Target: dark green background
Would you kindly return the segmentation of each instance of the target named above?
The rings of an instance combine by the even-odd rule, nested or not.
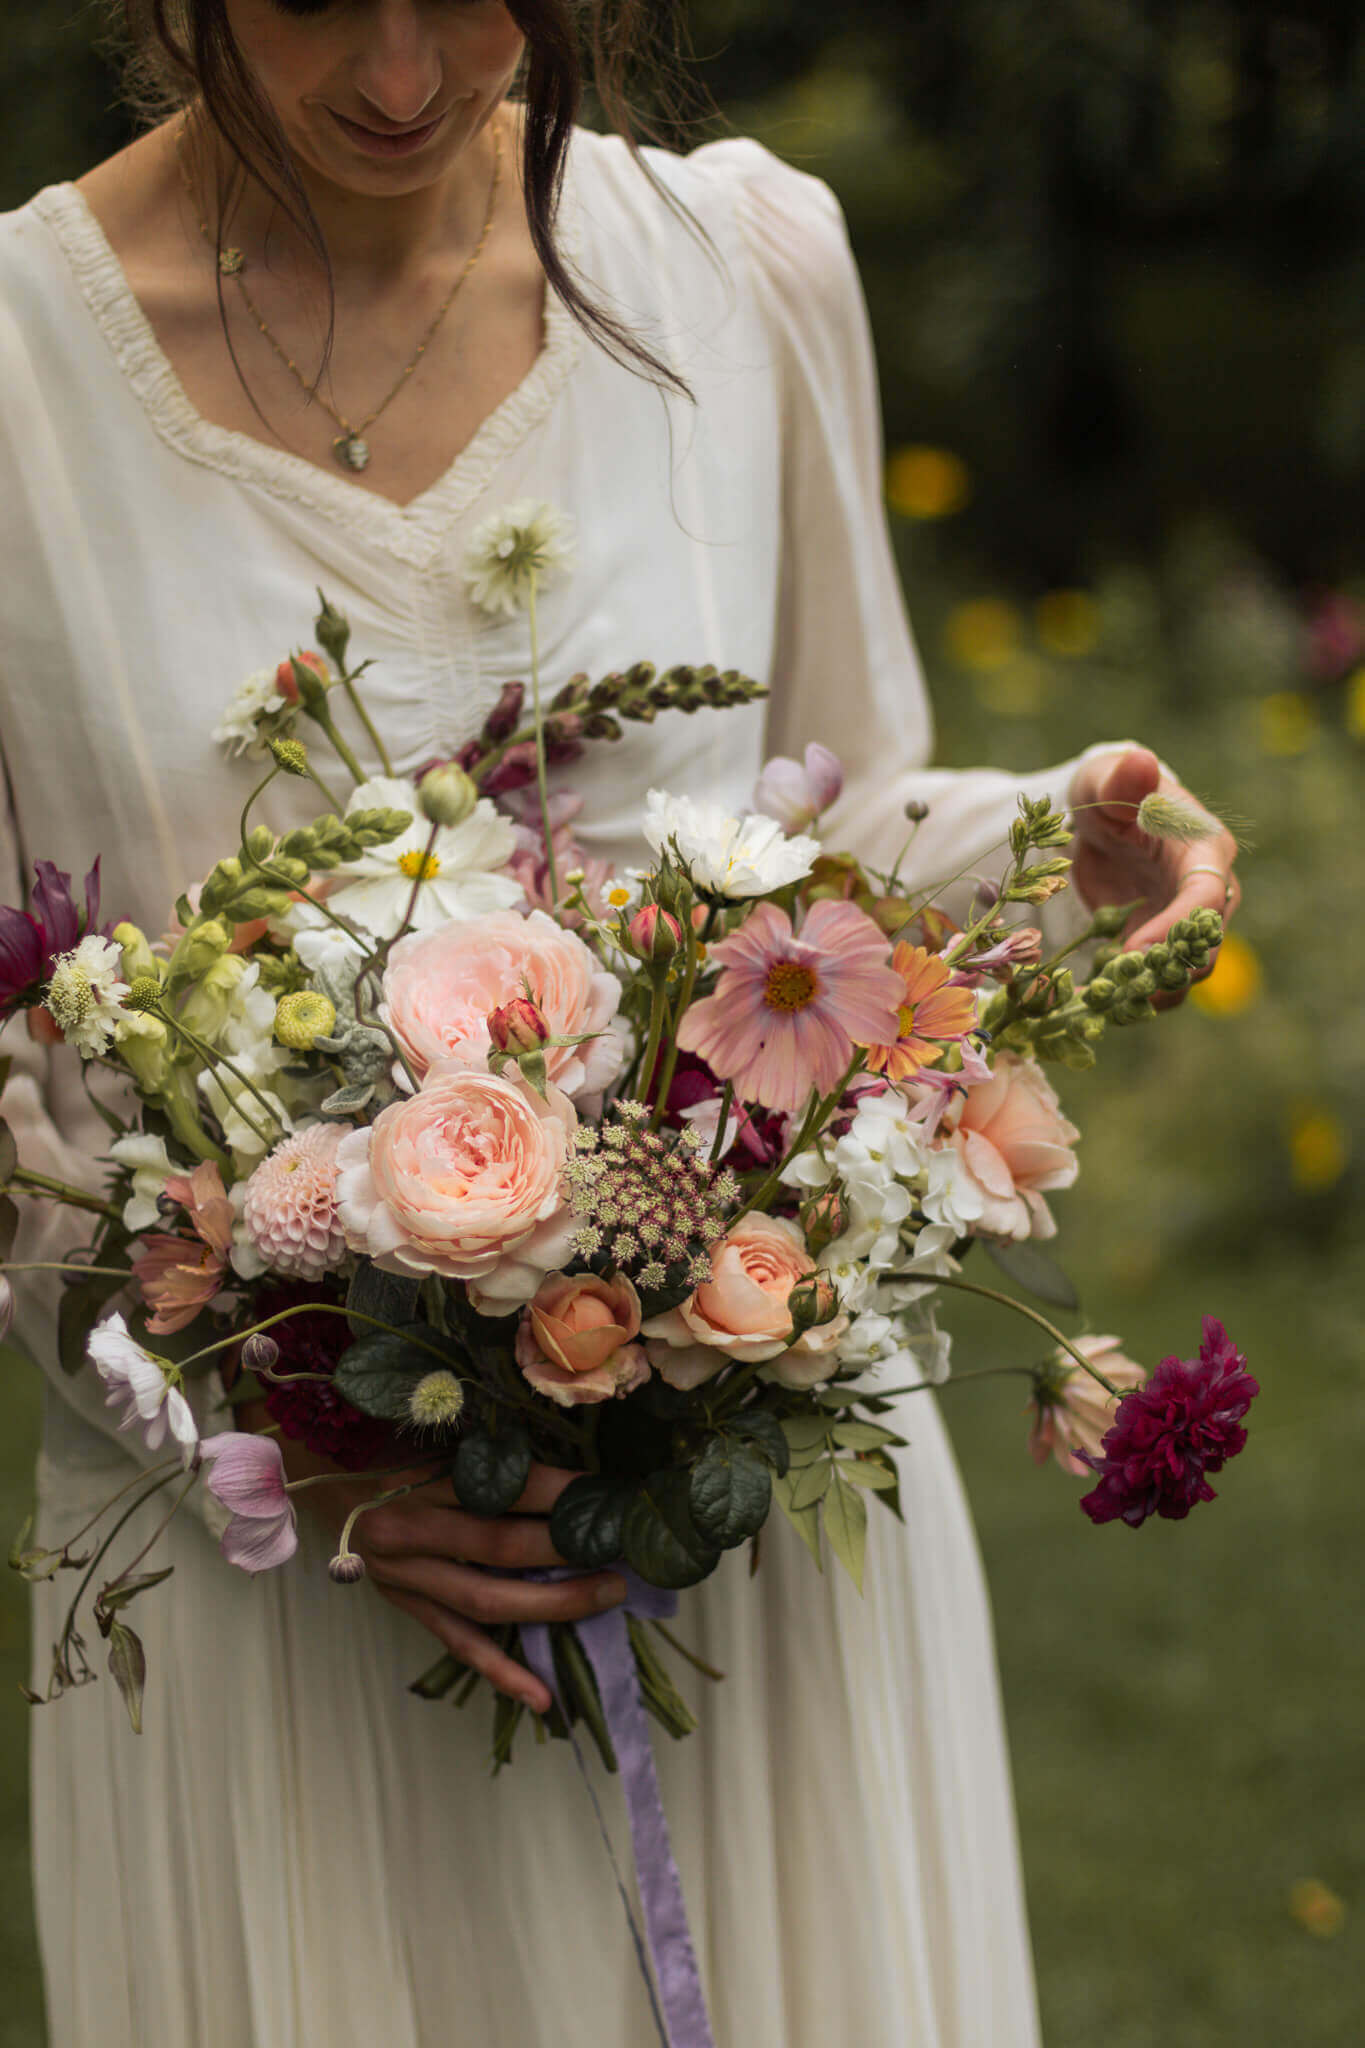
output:
[[[1086,1129],[1080,1190],[1055,1204],[1090,1319],[1147,1361],[1194,1347],[1203,1311],[1223,1316],[1263,1382],[1248,1450],[1187,1524],[1093,1530],[1076,1509],[1076,1485],[1026,1458],[1020,1381],[965,1386],[942,1397],[966,1470],[994,1588],[1048,2047],[1335,2048],[1359,2036],[1365,1822],[1358,1461],[1365,1450],[1362,1343],[1349,1252],[1361,1242],[1361,802],[1365,763],[1365,651],[1315,658],[1311,625],[1326,599],[1365,601],[1365,46],[1357,7],[868,0],[707,0],[693,9],[694,40],[724,119],[834,183],[864,266],[881,355],[889,444],[943,450],[966,466],[969,501],[949,517],[892,517],[941,725],[941,759],[1033,768],[1101,737],[1141,736],[1241,826],[1248,843],[1243,947],[1208,1004],[1110,1045],[1098,1075],[1064,1077],[1065,1102]],[[56,4],[0,24],[0,198],[8,205],[108,153],[124,132],[89,16]],[[0,2048],[31,2048],[43,2039],[25,1861],[23,1587],[0,1585]],[[0,1506],[17,1523],[27,1499],[38,1404],[31,1373],[7,1361]],[[1027,1362],[1029,1337],[991,1312],[953,1314],[964,1364]],[[1338,1900],[1315,1935],[1293,1911],[1293,1886],[1316,1879]],[[1059,643],[1057,591],[1074,631]]]

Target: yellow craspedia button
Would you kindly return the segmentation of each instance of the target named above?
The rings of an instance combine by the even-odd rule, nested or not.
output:
[[[1209,977],[1195,985],[1189,999],[1207,1015],[1218,1017],[1236,1016],[1252,1006],[1262,993],[1263,973],[1259,957],[1251,944],[1234,931],[1228,931],[1224,936],[1213,971]]]
[[[927,521],[949,517],[961,511],[971,499],[970,475],[964,461],[949,451],[930,446],[910,445],[892,454],[886,470],[886,497],[892,509],[904,517]]]

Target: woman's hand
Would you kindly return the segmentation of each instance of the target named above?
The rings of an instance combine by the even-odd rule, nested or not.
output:
[[[1140,950],[1159,942],[1176,922],[1199,907],[1211,907],[1229,919],[1240,905],[1241,891],[1234,872],[1238,849],[1233,835],[1216,825],[1206,837],[1190,842],[1154,839],[1138,828],[1135,807],[1156,790],[1200,811],[1199,801],[1163,770],[1156,756],[1143,747],[1097,756],[1081,767],[1070,794],[1076,829],[1072,881],[1090,910],[1143,899],[1125,938],[1127,946]],[[1181,998],[1159,998],[1161,1006]]]
[[[599,1572],[548,1585],[499,1577],[493,1572],[562,1567],[566,1562],[551,1544],[546,1517],[576,1473],[533,1464],[524,1493],[510,1514],[493,1520],[471,1514],[459,1507],[449,1477],[423,1484],[424,1469],[381,1477],[347,1472],[293,1440],[280,1439],[288,1479],[340,1473],[326,1484],[306,1487],[291,1496],[299,1510],[320,1521],[334,1538],[357,1503],[409,1482],[419,1483],[416,1491],[359,1515],[349,1545],[364,1560],[369,1580],[384,1598],[423,1624],[447,1651],[484,1675],[498,1689],[543,1715],[553,1703],[543,1682],[499,1648],[486,1631],[499,1625],[580,1620],[623,1602],[628,1588],[618,1573]]]

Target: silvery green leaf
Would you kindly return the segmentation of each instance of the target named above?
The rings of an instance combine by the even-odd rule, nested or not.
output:
[[[845,1483],[840,1473],[836,1471],[835,1480],[824,1501],[823,1522],[833,1550],[861,1593],[863,1582],[867,1529],[867,1505],[861,1492]]]
[[[798,1510],[817,1505],[827,1492],[832,1480],[833,1468],[831,1460],[825,1455],[795,1474],[791,1495],[792,1507]]]
[[[878,1425],[853,1421],[834,1424],[831,1432],[834,1442],[842,1448],[857,1450],[870,1450],[900,1441],[893,1432]]]

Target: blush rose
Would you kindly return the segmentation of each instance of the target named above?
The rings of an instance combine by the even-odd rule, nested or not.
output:
[[[652,1319],[643,1326],[653,1364],[668,1384],[686,1389],[702,1383],[731,1363],[770,1362],[773,1375],[792,1385],[810,1386],[835,1370],[834,1351],[849,1327],[846,1315],[806,1333],[793,1345],[790,1341],[792,1322],[789,1300],[793,1290],[813,1269],[814,1261],[800,1227],[787,1219],[755,1213],[742,1218],[712,1250],[712,1277],[678,1308]],[[812,1372],[811,1361],[828,1358]]]
[[[529,1384],[562,1406],[594,1403],[631,1392],[649,1376],[649,1363],[643,1347],[633,1342],[641,1327],[641,1307],[634,1285],[623,1275],[609,1280],[592,1274],[571,1276],[555,1272],[544,1281],[521,1321],[516,1340],[516,1359]]]
[[[974,1227],[978,1234],[1015,1240],[1054,1237],[1057,1228],[1043,1193],[1073,1185],[1079,1170],[1073,1149],[1081,1133],[1062,1113],[1058,1098],[1036,1062],[1005,1052],[996,1062],[989,1079],[969,1088],[958,1104],[940,1142],[956,1149],[963,1169],[983,1195],[984,1207]]]

